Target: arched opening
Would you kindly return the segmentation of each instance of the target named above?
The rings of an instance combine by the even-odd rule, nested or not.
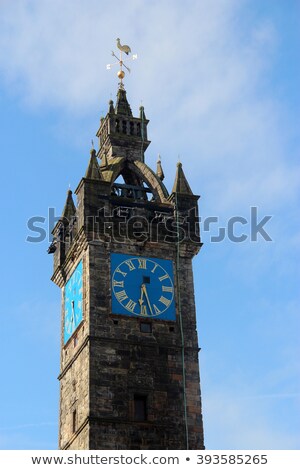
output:
[[[142,180],[131,173],[124,171],[117,177],[112,186],[112,195],[118,197],[122,197],[131,199],[136,200],[153,201],[155,198],[152,189]]]
[[[101,170],[105,180],[111,182],[111,195],[118,197],[124,197],[136,200],[142,200],[152,202],[167,202],[169,195],[167,190],[158,176],[143,162],[139,160],[130,160],[123,157],[114,157],[109,163],[107,167]]]

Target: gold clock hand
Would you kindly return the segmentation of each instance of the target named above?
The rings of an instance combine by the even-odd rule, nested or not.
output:
[[[149,307],[149,309],[151,313],[152,316],[153,314],[152,308],[151,306],[147,291],[145,283],[144,285],[143,283],[142,287],[145,294],[146,299]]]
[[[140,299],[138,299],[140,306],[140,310],[141,308],[140,314],[144,316],[147,316],[147,312],[146,305],[144,305],[144,297],[143,299],[144,294],[143,283],[141,286],[141,295]]]
[[[141,295],[140,299],[138,299],[140,305],[142,305],[144,303],[143,296],[144,294],[143,289],[143,285],[141,285]]]

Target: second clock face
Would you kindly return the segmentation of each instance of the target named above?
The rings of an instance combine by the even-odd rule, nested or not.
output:
[[[82,261],[80,261],[70,278],[66,284],[65,289],[65,297],[64,301],[65,305],[64,332],[64,343],[66,343],[81,322],[83,318],[82,311],[82,300],[83,296],[82,281]]]
[[[125,315],[168,320],[176,320],[176,314],[174,296],[174,282],[172,261],[154,258],[137,257],[114,253],[111,256],[111,265],[112,309],[112,313]]]

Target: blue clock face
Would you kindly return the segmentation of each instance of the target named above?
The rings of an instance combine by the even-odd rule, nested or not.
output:
[[[65,311],[64,322],[64,343],[66,343],[69,339],[82,320],[83,317],[82,310],[83,288],[82,283],[82,261],[80,261],[67,283],[66,282],[64,297],[64,307]]]
[[[139,257],[113,253],[111,259],[112,313],[147,318],[170,320],[175,321],[176,317],[174,294],[174,281],[172,261],[163,259]]]

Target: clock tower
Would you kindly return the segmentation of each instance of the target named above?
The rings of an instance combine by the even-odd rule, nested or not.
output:
[[[204,449],[198,357],[199,352],[197,335],[192,260],[201,248],[198,222],[198,196],[194,195],[185,176],[181,163],[178,163],[173,190],[169,193],[163,182],[164,175],[160,159],[155,172],[146,164],[144,154],[150,143],[147,134],[148,121],[141,105],[138,118],[133,116],[124,87],[121,81],[115,105],[111,100],[106,117],[101,119],[98,132],[99,150],[91,150],[86,172],[75,191],[77,202],[75,206],[72,193],[69,189],[63,212],[53,231],[53,240],[48,251],[54,254],[54,271],[52,279],[62,290],[60,393],[59,449]]]

